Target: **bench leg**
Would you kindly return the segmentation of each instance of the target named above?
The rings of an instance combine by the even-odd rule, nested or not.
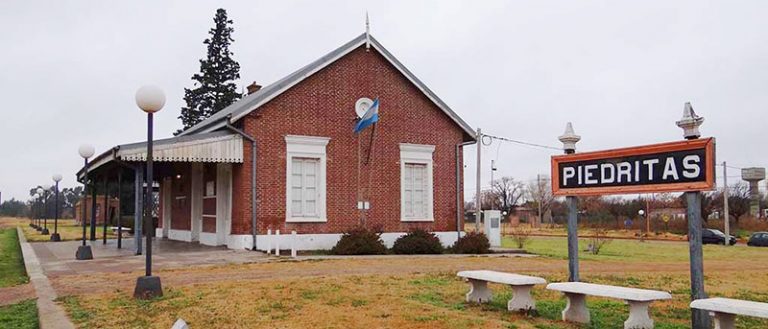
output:
[[[729,313],[711,312],[714,320],[715,329],[735,329],[735,315]]]
[[[492,294],[490,290],[487,286],[487,282],[482,280],[468,279],[468,281],[470,284],[470,291],[466,295],[466,301],[469,302],[481,303],[485,303],[489,302],[492,298]]]
[[[521,311],[534,310],[536,307],[535,302],[530,293],[533,285],[512,285],[513,293],[512,299],[509,300],[507,306],[509,311]]]
[[[590,316],[589,311],[586,306],[586,297],[584,294],[568,293],[564,293],[567,298],[567,303],[566,307],[562,312],[562,318],[564,321],[580,323],[590,323]]]
[[[628,319],[624,323],[624,329],[650,329],[654,328],[654,321],[650,317],[648,311],[648,307],[651,302],[635,301],[626,301],[629,305],[630,311]]]

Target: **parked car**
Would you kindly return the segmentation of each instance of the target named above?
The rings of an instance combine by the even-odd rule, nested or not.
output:
[[[702,244],[725,244],[725,234],[719,230],[713,229],[704,229],[702,232]],[[734,245],[736,242],[736,238],[731,235],[728,240],[730,245]]]
[[[748,246],[768,246],[768,232],[754,232],[750,237],[747,243]]]

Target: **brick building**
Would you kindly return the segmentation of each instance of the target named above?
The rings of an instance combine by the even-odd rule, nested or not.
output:
[[[106,202],[106,198],[103,194],[96,196],[96,209],[95,216],[97,224],[103,224],[107,215],[111,219],[115,217],[120,204],[119,203],[119,199],[115,198],[110,198],[108,211],[104,212]],[[77,224],[81,224],[83,209],[82,199],[76,203],[74,208],[75,212],[75,221]],[[84,200],[86,204],[85,208],[86,210],[86,222],[90,224],[91,213],[92,209],[91,196],[87,196]]]
[[[379,43],[363,34],[286,77],[268,86],[251,85],[247,96],[174,138],[156,141],[154,151],[156,182],[160,184],[157,236],[212,245],[225,245],[234,249],[267,249],[267,230],[283,232],[283,247],[292,244],[287,234],[296,230],[298,249],[326,249],[332,247],[344,231],[361,224],[383,230],[383,238],[389,245],[400,235],[415,228],[424,228],[437,233],[445,245],[453,244],[463,226],[462,174],[462,145],[475,142],[474,131]],[[139,182],[141,171],[137,169],[146,158],[145,143],[117,146],[94,159],[88,174],[114,179],[116,171],[129,174],[134,171]],[[352,130],[360,113],[377,97],[380,103],[379,122],[357,134]]]

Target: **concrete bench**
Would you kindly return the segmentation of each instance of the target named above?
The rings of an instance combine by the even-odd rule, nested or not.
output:
[[[535,309],[535,302],[531,296],[530,292],[533,286],[537,284],[547,284],[546,280],[542,278],[502,272],[483,270],[477,270],[475,271],[462,271],[457,273],[457,276],[464,278],[470,283],[470,290],[466,295],[466,301],[469,302],[483,303],[488,302],[492,299],[492,294],[487,285],[488,282],[510,285],[513,290],[513,295],[506,305],[509,311],[523,311]]]
[[[126,227],[122,227],[121,231],[123,235],[124,234],[130,234],[131,228]],[[120,228],[116,226],[115,226],[110,227],[110,228],[113,234],[117,234]]]
[[[586,306],[586,295],[622,299],[628,303],[630,308],[630,313],[628,318],[624,323],[624,329],[649,329],[654,327],[654,323],[648,312],[648,307],[651,302],[658,300],[667,300],[672,298],[669,293],[661,291],[631,288],[578,282],[564,282],[562,283],[552,283],[547,286],[547,289],[563,292],[568,299],[566,308],[562,312],[562,317],[564,321],[583,323],[590,323],[590,317],[589,312]]]
[[[705,299],[700,299],[692,301],[690,307],[692,308],[709,311],[713,316],[716,329],[731,329],[735,328],[735,315],[742,315],[763,318],[768,318],[768,303],[756,302],[743,300],[724,298],[709,298]]]

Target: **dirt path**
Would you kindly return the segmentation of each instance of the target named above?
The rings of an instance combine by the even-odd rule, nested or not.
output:
[[[30,284],[19,285],[10,287],[6,287],[0,288],[0,306],[12,304],[25,300],[35,298],[35,294],[34,287]]]
[[[484,269],[544,275],[566,276],[568,261],[542,258],[486,257],[450,258],[446,257],[419,257],[414,258],[364,259],[347,259],[312,261],[276,261],[260,263],[162,270],[156,273],[162,278],[164,288],[221,281],[262,280],[307,277],[316,277],[377,274],[394,275],[434,272],[455,272],[461,270]],[[54,286],[61,296],[115,291],[117,289],[128,291],[132,289],[140,272],[85,275],[70,275],[51,278]],[[630,263],[587,261],[581,261],[581,276],[617,274],[615,275],[660,273],[671,274],[683,274],[689,271],[688,263],[634,262]],[[729,261],[713,261],[706,264],[705,273],[712,274],[745,273],[744,269],[735,262]],[[768,270],[768,264],[752,264],[747,272],[764,273]]]

